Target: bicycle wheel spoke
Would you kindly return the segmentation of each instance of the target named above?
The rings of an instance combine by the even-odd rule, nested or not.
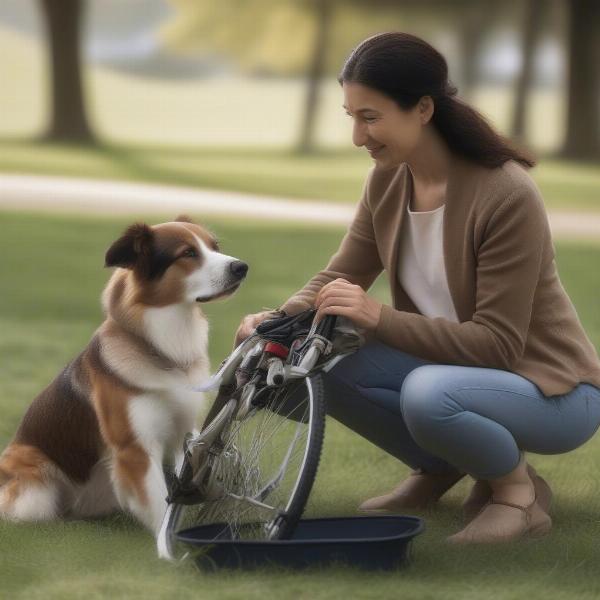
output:
[[[296,443],[298,436],[299,431],[297,427],[294,439],[289,447],[285,457],[275,477],[270,480],[267,484],[258,494],[262,501],[268,494],[281,480],[284,474],[286,468],[288,464]]]
[[[272,511],[276,511],[277,508],[264,503],[257,500],[253,497],[244,496],[240,496],[230,492],[226,495],[233,498],[238,501],[242,501],[258,507]]]
[[[265,508],[263,500],[272,492],[283,477],[292,457],[303,429],[307,429],[306,425],[301,422],[290,421],[288,417],[299,410],[296,404],[283,414],[271,409],[281,400],[282,394],[274,394],[274,398],[255,415],[255,424],[248,437],[240,457],[238,447],[244,444],[242,426],[238,422],[228,436],[228,441],[221,455],[223,457],[229,456],[235,468],[221,469],[221,483],[231,497],[239,499],[245,495],[247,502],[257,506],[259,510]],[[265,476],[264,458],[261,465],[261,455],[266,454],[265,449],[269,443],[275,446],[275,451],[285,444],[287,449],[282,459],[277,462],[274,469],[267,470],[268,480]],[[285,426],[292,422],[294,426],[293,438],[289,442],[284,435],[282,440],[276,440],[276,436],[284,432]],[[270,511],[275,513],[283,509],[285,504],[275,495],[275,506],[267,505]],[[229,512],[232,521],[238,521],[234,514],[239,508],[234,506]],[[269,446],[269,451],[273,454],[274,448]],[[237,477],[230,477],[235,470]],[[289,394],[283,394],[285,400]],[[303,398],[300,405],[307,400]],[[222,459],[221,466],[226,463]]]
[[[289,528],[288,518],[297,519],[307,497],[314,474],[322,441],[324,412],[319,410],[320,425],[316,437],[313,433],[314,399],[313,389],[307,379],[303,378],[261,394],[256,405],[239,419],[233,418],[227,423],[210,455],[211,465],[198,483],[208,499],[198,505],[183,505],[177,524],[182,529],[205,524],[218,523],[223,525],[223,534],[242,539],[266,539],[281,536],[285,528]],[[312,441],[319,444],[317,453],[307,462],[308,450]],[[310,478],[303,486],[299,485],[308,466],[312,469]],[[275,526],[280,515],[285,517],[285,527]]]

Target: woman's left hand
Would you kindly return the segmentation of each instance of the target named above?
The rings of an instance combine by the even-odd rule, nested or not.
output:
[[[341,315],[347,317],[357,326],[370,330],[374,330],[378,324],[382,307],[382,303],[368,296],[362,287],[342,278],[338,278],[322,286],[318,293],[314,305],[317,310],[313,319],[317,324],[325,314]]]

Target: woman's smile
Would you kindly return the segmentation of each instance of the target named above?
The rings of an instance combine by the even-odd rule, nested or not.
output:
[[[367,148],[368,151],[372,157],[377,155],[385,146],[383,145],[381,146],[372,148],[368,147]]]

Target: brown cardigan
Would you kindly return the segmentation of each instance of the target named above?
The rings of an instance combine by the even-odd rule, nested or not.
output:
[[[491,169],[453,155],[447,185],[443,229],[444,258],[450,292],[460,323],[442,317],[430,318],[421,314],[399,283],[397,273],[400,231],[407,204],[412,193],[412,175],[406,163],[386,169],[373,166],[369,171],[355,215],[337,250],[326,266],[279,308],[292,315],[313,306],[318,289],[333,279],[344,278],[368,290],[383,268],[388,272],[393,306],[383,305],[379,322],[371,335],[393,347],[436,363],[488,367],[512,371],[532,381],[547,396],[567,393],[581,381],[600,386],[600,361],[596,350],[582,327],[576,311],[558,276],[552,239],[544,204],[537,186],[524,167],[512,160],[497,168]]]

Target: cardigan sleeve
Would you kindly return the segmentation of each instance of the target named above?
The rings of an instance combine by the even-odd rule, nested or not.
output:
[[[327,283],[338,278],[343,278],[368,290],[383,268],[376,244],[371,212],[369,207],[368,198],[369,185],[373,172],[373,167],[367,176],[363,189],[361,197],[352,220],[336,252],[330,259],[326,266],[314,276],[299,290],[280,306],[278,310],[283,310],[288,314],[296,314],[304,310],[314,307],[314,301],[320,289]]]
[[[387,344],[412,354],[438,363],[480,366],[510,370],[523,354],[531,316],[533,301],[541,269],[544,248],[550,237],[549,225],[542,199],[535,188],[521,187],[512,192],[493,212],[486,225],[482,240],[477,251],[475,311],[470,321],[459,323],[440,317],[431,318],[420,314],[397,310],[384,304],[375,331],[375,337]]]

